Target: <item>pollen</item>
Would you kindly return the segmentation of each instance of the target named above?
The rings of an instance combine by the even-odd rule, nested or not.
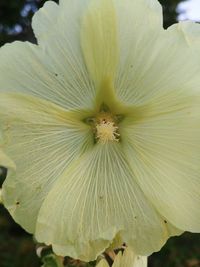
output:
[[[101,122],[96,125],[96,137],[98,140],[98,142],[105,144],[106,142],[111,141],[119,141],[120,134],[118,132],[118,128],[115,124],[114,122],[110,121],[102,120]]]

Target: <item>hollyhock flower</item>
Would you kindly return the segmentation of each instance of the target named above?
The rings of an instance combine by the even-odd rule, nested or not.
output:
[[[118,253],[114,260],[112,267],[147,267],[147,258],[145,257],[138,256],[134,254],[134,253],[130,248],[126,248],[124,252],[123,251],[123,255],[122,252],[120,252]],[[105,259],[103,259],[95,266],[98,267],[109,267],[109,265]]]
[[[6,45],[0,49],[0,117],[4,138],[2,149],[16,163],[16,169],[9,168],[7,178],[3,186],[3,201],[14,219],[29,232],[34,234],[39,242],[51,244],[55,253],[62,256],[66,255],[86,261],[93,260],[110,246],[117,247],[124,243],[133,248],[137,255],[148,255],[160,249],[170,236],[179,234],[184,231],[199,232],[200,228],[200,54],[200,26],[189,22],[178,23],[165,31],[162,26],[162,8],[156,0],[60,0],[59,5],[50,1],[33,17],[33,29],[38,41],[37,45],[26,42],[17,42]],[[2,161],[0,165],[10,166]]]

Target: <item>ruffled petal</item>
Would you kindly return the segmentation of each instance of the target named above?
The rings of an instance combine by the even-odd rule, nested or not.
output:
[[[200,30],[200,26],[194,23],[185,22],[174,25],[167,30],[160,33],[151,49],[147,54],[147,61],[149,65],[145,66],[143,70],[137,67],[138,74],[133,72],[128,74],[129,83],[124,84],[124,94],[120,94],[126,103],[131,103],[137,107],[137,112],[125,120],[121,126],[121,134],[123,137],[123,146],[138,183],[147,197],[155,206],[160,213],[170,222],[178,228],[195,232],[200,230],[199,223],[200,217],[199,206],[200,202],[199,185],[199,177],[200,171],[199,167],[200,135],[200,112],[199,108],[200,100],[199,90],[200,78],[199,50],[200,38],[196,36]]]
[[[89,0],[80,1],[74,0],[76,1],[65,1],[65,5],[62,1],[59,6],[53,2],[49,1],[34,15],[32,24],[34,32],[38,40],[39,45],[45,55],[45,66],[50,72],[54,74],[56,82],[62,87],[62,91],[60,93],[64,98],[66,103],[71,107],[77,108],[85,106],[83,107],[91,108],[93,103],[92,101],[95,96],[95,89],[87,70],[83,56],[81,46],[81,21],[87,9],[87,3]]]
[[[128,249],[127,247],[122,255],[121,251],[120,254],[119,252],[115,259],[112,267],[147,267],[147,257],[144,257],[136,255],[133,250],[128,247]]]
[[[180,229],[193,232],[200,232],[200,208],[199,210],[200,202],[200,138],[200,97],[199,93],[191,90],[188,94],[180,94],[175,91],[169,96],[165,96],[159,101],[143,107],[143,117],[137,119],[133,117],[125,119],[121,128],[121,136],[123,136],[123,148],[137,180],[137,182],[147,197],[166,220]]]
[[[91,108],[92,102],[91,104],[92,93],[90,89],[91,85],[85,84],[85,78],[76,77],[70,73],[70,71],[65,63],[56,54],[56,50],[54,53],[50,54],[39,46],[26,42],[15,42],[12,44],[8,44],[0,49],[0,70],[1,74],[0,79],[0,92],[14,92],[21,93],[41,98],[49,101],[67,109],[76,109]],[[49,61],[53,56],[58,57],[58,62],[51,63]],[[58,63],[65,67],[65,73],[59,71]],[[79,69],[74,69],[77,75],[79,75]],[[77,68],[79,68],[80,64],[76,64]]]
[[[59,255],[66,255],[86,261],[94,260],[97,256],[110,246],[116,236],[121,236],[121,240],[134,248],[137,254],[145,255],[160,249],[170,234],[163,219],[158,214],[146,199],[135,181],[128,164],[121,150],[120,144],[107,143],[106,145],[97,144],[92,151],[88,152],[71,166],[56,183],[46,198],[41,208],[37,222],[36,233],[36,237],[38,241],[53,245],[54,252]]]
[[[1,74],[0,81],[0,91],[26,93],[50,101],[68,109],[86,108],[91,108],[93,104],[92,100],[95,94],[95,90],[86,68],[82,54],[80,40],[80,24],[78,28],[79,21],[81,18],[81,13],[77,5],[72,13],[66,8],[63,10],[53,2],[48,1],[44,7],[37,12],[33,19],[33,27],[40,46],[25,42],[16,42],[12,44],[8,44],[0,49],[0,70]],[[77,14],[73,17],[75,11]]]
[[[138,30],[135,34],[131,34],[135,28],[132,23],[128,23],[129,19],[124,19],[124,23],[121,21],[123,17],[122,15],[119,22],[123,31],[129,33],[129,38],[120,38],[122,43],[120,52],[121,58],[120,67],[115,84],[116,90],[119,98],[127,104],[137,106],[158,101],[162,96],[163,99],[174,92],[178,94],[182,92],[199,89],[200,77],[199,79],[200,65],[199,39],[197,36],[200,26],[194,23],[179,23],[165,30],[162,29],[155,26],[150,29],[149,26],[142,23],[138,26]],[[128,8],[124,10],[124,14],[128,14]],[[149,12],[146,13],[152,18]],[[127,25],[125,25],[125,21],[127,21]],[[142,31],[142,28],[147,29]]]
[[[41,100],[37,98],[14,94],[1,94],[0,101],[0,115],[4,138],[5,141],[4,146],[5,153],[13,160],[16,165],[16,173],[10,173],[3,185],[3,198],[6,207],[17,222],[23,226],[28,232],[34,232],[38,213],[42,203],[55,182],[62,174],[72,161],[79,157],[86,150],[90,147],[92,141],[92,137],[87,126],[76,119],[72,114],[65,111],[59,107],[47,101]]]

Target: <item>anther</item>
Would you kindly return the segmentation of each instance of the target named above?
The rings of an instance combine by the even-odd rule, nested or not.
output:
[[[119,141],[120,134],[118,132],[118,127],[116,126],[114,122],[110,121],[103,120],[97,124],[96,127],[96,137],[98,140],[98,142],[105,144],[106,142],[111,141]]]

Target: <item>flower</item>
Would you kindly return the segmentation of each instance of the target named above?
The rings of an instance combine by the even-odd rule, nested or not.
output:
[[[145,257],[138,256],[134,254],[134,253],[130,248],[126,248],[123,254],[121,253],[123,252],[119,252],[115,258],[114,262],[112,266],[113,267],[147,267],[147,258]],[[109,267],[109,266],[106,260],[104,259],[103,259],[95,266],[98,267]]]
[[[170,236],[177,235],[186,230],[193,232],[200,232],[200,98],[200,26],[194,23],[186,22],[179,23],[164,31],[162,25],[162,8],[156,0],[60,0],[60,5],[49,2],[33,17],[33,28],[39,45],[23,42],[5,45],[0,51],[0,113],[4,139],[2,148],[17,166],[16,171],[8,169],[8,176],[3,186],[3,201],[14,219],[29,232],[34,233],[38,241],[52,244],[55,253],[62,256],[66,255],[86,261],[93,260],[110,246],[117,247],[124,243],[133,248],[137,255],[148,255],[160,249]]]

